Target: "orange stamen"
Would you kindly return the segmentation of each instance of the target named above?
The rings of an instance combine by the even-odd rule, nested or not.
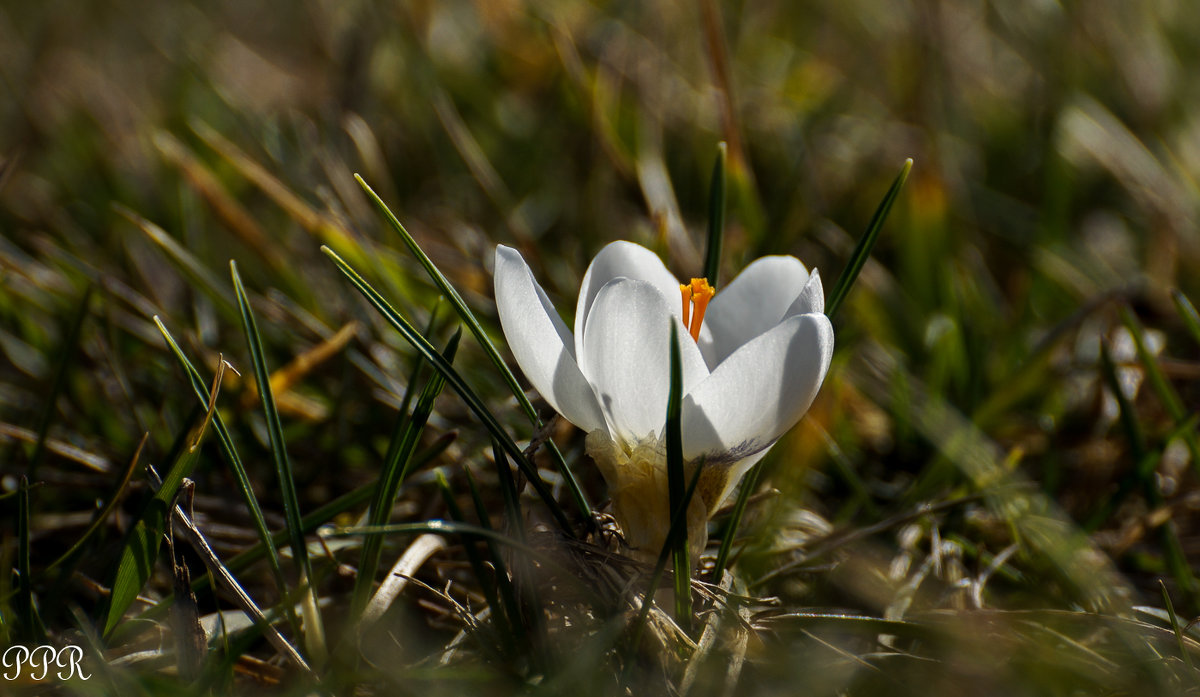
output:
[[[690,332],[694,340],[698,341],[700,330],[708,303],[715,294],[715,290],[705,278],[693,278],[691,282],[693,309],[691,320],[689,326]]]
[[[680,289],[682,297],[682,321],[686,329],[690,323],[692,291],[691,286],[686,284],[681,284]]]
[[[715,289],[703,278],[693,278],[690,284],[681,284],[680,288],[683,302],[682,320],[684,325],[688,330],[694,341],[698,341],[699,335],[707,305],[715,293]]]

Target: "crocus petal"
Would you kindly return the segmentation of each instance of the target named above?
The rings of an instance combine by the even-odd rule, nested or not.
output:
[[[832,355],[834,340],[831,324],[825,315],[814,313],[789,317],[774,328],[750,341],[726,358],[709,377],[692,389],[684,400],[682,417],[684,456],[690,460],[703,455],[710,464],[721,465],[735,463],[768,447],[800,419],[812,403],[826,374]]]
[[[650,282],[667,299],[680,299],[672,309],[674,314],[679,315],[682,310],[679,282],[667,269],[659,257],[651,251],[637,244],[625,241],[616,241],[605,246],[592,260],[583,278],[577,303],[574,328],[575,328],[576,355],[583,355],[583,337],[586,318],[600,290],[611,280],[620,277]]]
[[[594,388],[611,433],[630,447],[653,433],[660,436],[665,420],[670,378],[670,323],[674,321],[679,338],[684,391],[709,376],[700,352],[656,286],[644,280],[618,278],[608,282],[597,294],[586,323],[580,367]]]
[[[709,305],[700,336],[701,349],[709,368],[713,369],[740,346],[777,325],[800,295],[809,280],[809,273],[797,258],[789,256],[767,256],[757,260],[748,266],[724,289],[718,288],[717,293]]]
[[[589,431],[604,427],[605,421],[595,395],[577,364],[572,335],[519,253],[514,249],[501,245],[496,248],[494,273],[496,305],[505,337],[519,365],[529,381],[556,411],[579,428]]]
[[[825,297],[819,271],[815,268],[810,272],[808,280],[800,294],[788,309],[784,316],[786,317],[803,314],[814,313],[825,313]]]

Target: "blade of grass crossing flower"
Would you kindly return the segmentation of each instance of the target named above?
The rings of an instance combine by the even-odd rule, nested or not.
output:
[[[452,366],[448,364],[425,338],[352,268],[328,247],[322,247],[322,251],[333,260],[339,269],[359,291],[384,317],[448,382],[496,439],[501,443],[506,453],[513,458],[550,511],[561,530],[569,536],[573,535],[569,522],[547,486],[534,467],[488,409]]]
[[[382,525],[389,522],[390,513],[401,485],[408,472],[412,457],[433,407],[434,401],[441,392],[445,382],[444,377],[436,373],[429,378],[410,417],[403,414],[391,441],[368,517],[369,525]],[[366,536],[364,540],[352,607],[352,617],[358,617],[366,607],[369,600],[382,549],[382,536]],[[461,336],[461,329],[455,333],[442,353],[448,362],[453,362]],[[411,383],[408,392],[414,391]]]
[[[378,210],[416,258],[444,296],[451,304],[474,336],[513,393],[522,409],[535,427],[539,428],[544,425],[513,374],[473,313],[453,286],[421,248],[386,204],[357,173],[355,178]],[[551,452],[575,503],[585,517],[592,518],[592,509],[573,473],[553,441],[547,441]]]
[[[704,271],[704,276],[714,288],[718,285],[724,233],[726,209],[726,172],[727,144],[723,141],[718,144],[716,157],[710,182],[708,233]]]
[[[83,325],[87,316],[93,287],[89,283],[72,319],[69,330],[61,347],[52,382],[37,424],[36,433],[37,437],[27,470],[26,475],[30,480],[35,480],[36,472],[45,456],[49,429],[56,410],[57,399],[65,384],[67,372],[74,363],[72,359],[79,344]]]
[[[1200,315],[1192,303],[1182,292],[1177,289],[1172,289],[1171,293],[1173,301],[1182,319],[1187,330],[1194,341],[1200,344]]]
[[[674,520],[683,511],[683,518],[686,522],[685,483],[682,443],[681,412],[682,390],[682,369],[678,334],[674,321],[670,326],[671,345],[669,387],[665,425],[670,519]],[[676,622],[686,631],[690,632],[691,616],[690,566],[687,522],[677,531],[672,530],[669,534],[674,571],[675,610]]]
[[[632,655],[636,652],[648,617],[654,594],[658,587],[668,561],[671,557],[672,544],[681,527],[686,529],[686,515],[687,505],[694,495],[704,463],[700,463],[693,472],[683,499],[685,505],[673,512],[667,539],[656,561],[645,596],[643,598],[638,614],[630,628],[632,640],[626,645],[627,657]],[[626,672],[631,667],[631,661],[626,660]]]
[[[270,381],[270,372],[267,366],[256,321],[235,262],[230,261],[231,275],[246,337],[259,395],[267,425],[271,453],[283,499],[285,520],[294,562],[302,584],[309,584],[309,591],[302,605],[305,618],[305,641],[311,658],[320,663],[326,652],[323,627],[316,604],[312,570],[303,533],[296,486]]]
[[[250,513],[260,540],[266,547],[267,557],[280,597],[287,596],[288,586],[284,577],[276,546],[243,464],[219,412],[212,410],[212,418],[221,451],[234,474]],[[194,392],[203,405],[208,403],[208,393],[198,371],[184,353],[160,319],[155,315],[154,320],[170,349],[191,383]],[[299,629],[294,614],[289,607],[287,615],[294,629]],[[218,365],[218,373],[224,370],[224,362]]]
[[[1123,323],[1133,338],[1138,357],[1145,369],[1149,382],[1171,417],[1177,425],[1184,423],[1189,415],[1179,395],[1166,378],[1155,356],[1151,354],[1146,345],[1144,329],[1128,306],[1122,306],[1120,312]],[[1193,430],[1186,430],[1181,436],[1188,449],[1194,471],[1200,474],[1200,445]]]
[[[912,167],[913,159],[908,159],[870,220],[866,231],[854,249],[849,260],[834,286],[826,305],[826,315],[832,318],[836,313],[866,262],[877,240],[883,225]]]

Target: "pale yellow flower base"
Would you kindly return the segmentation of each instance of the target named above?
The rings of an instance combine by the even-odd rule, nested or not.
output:
[[[612,440],[605,429],[589,432],[585,441],[586,452],[597,464],[609,487],[613,513],[634,558],[651,563],[656,560],[666,540],[670,526],[669,490],[666,462],[666,444],[660,439],[650,436],[629,449]],[[688,543],[693,568],[707,542],[707,522],[726,492],[728,470],[725,466],[704,466],[687,512]],[[685,482],[689,482],[694,473],[695,463],[685,463]]]

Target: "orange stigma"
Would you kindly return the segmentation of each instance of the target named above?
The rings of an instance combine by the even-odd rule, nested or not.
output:
[[[688,329],[694,341],[698,341],[701,326],[708,303],[715,294],[715,290],[708,282],[706,278],[693,278],[690,284],[680,284],[682,300],[682,318],[684,326]]]

